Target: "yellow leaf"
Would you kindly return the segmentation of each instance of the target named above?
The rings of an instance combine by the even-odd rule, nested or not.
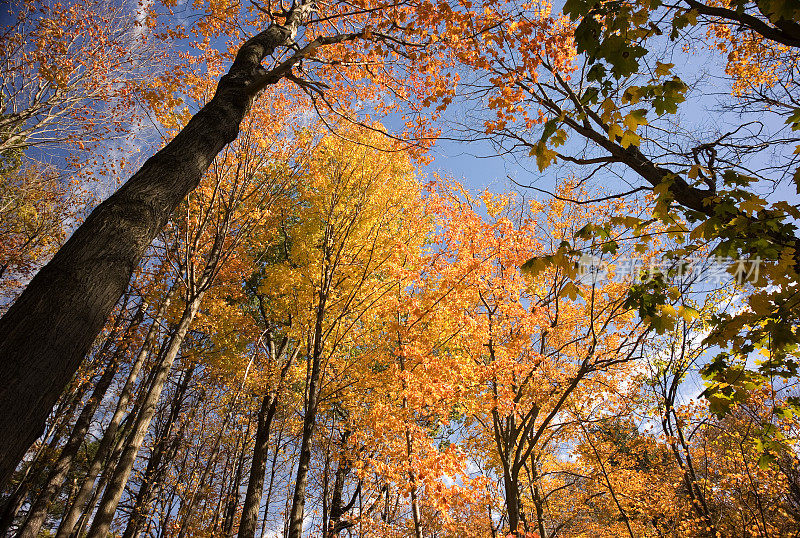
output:
[[[631,145],[638,146],[640,142],[640,138],[635,132],[628,130],[623,135],[621,139],[621,144],[623,148],[627,148]]]

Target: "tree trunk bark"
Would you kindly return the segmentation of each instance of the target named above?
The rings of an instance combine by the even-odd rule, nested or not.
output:
[[[57,531],[56,538],[68,538],[72,533],[92,493],[95,481],[101,470],[104,463],[116,444],[118,431],[133,393],[137,378],[151,349],[155,342],[160,324],[172,300],[176,288],[173,286],[159,307],[146,336],[143,345],[132,366],[121,393],[111,420],[104,433],[86,476],[83,480],[79,490],[62,520]]]
[[[351,460],[346,452],[348,440],[351,434],[351,430],[347,429],[342,433],[339,445],[339,457],[336,471],[334,477],[334,484],[332,493],[330,513],[327,532],[324,534],[324,538],[337,538],[341,532],[353,526],[353,522],[344,518],[345,514],[351,510],[356,501],[360,486],[356,490],[349,503],[345,505],[343,497],[344,489],[347,477],[351,473],[352,469]]]
[[[417,495],[416,475],[410,467],[408,475],[411,486],[410,496],[411,498],[412,518],[414,527],[414,534],[415,538],[422,538],[421,517]],[[409,462],[412,460],[414,447],[411,432],[407,423],[405,428],[406,449]],[[405,355],[402,350],[402,342],[398,333],[398,349],[400,350],[399,359],[401,372],[405,372],[406,368],[405,361]],[[402,400],[402,408],[405,414],[408,408],[408,400],[405,392],[407,389],[406,377],[403,377],[402,385],[404,392]]]
[[[226,451],[225,458],[225,462],[222,468],[222,476],[219,482],[220,493],[217,497],[217,501],[212,519],[214,524],[211,530],[211,535],[215,536],[224,531],[220,530],[224,527],[224,518],[226,511],[226,502],[230,496],[230,491],[227,495],[222,493],[228,481],[228,472],[231,456],[236,457],[237,454],[246,451],[245,443],[247,443],[246,434],[239,433],[233,451]],[[245,431],[249,433],[250,421],[248,418],[248,425]]]
[[[228,421],[233,416],[233,409],[230,409],[216,437],[214,445],[211,450],[197,485],[193,490],[188,501],[181,506],[178,516],[181,518],[180,529],[178,534],[178,538],[185,538],[189,530],[190,519],[195,508],[195,505],[207,480],[211,473],[212,468],[215,467],[222,439],[227,428]],[[234,405],[236,399],[234,397]]]
[[[274,417],[278,399],[276,394],[266,394],[263,399],[258,415],[257,429],[252,461],[239,529],[238,538],[254,538],[255,536],[265,477],[271,424]]]
[[[148,514],[150,504],[155,493],[161,473],[162,462],[165,458],[169,460],[180,440],[180,433],[171,439],[173,427],[180,415],[184,402],[184,397],[195,369],[193,365],[184,372],[171,402],[169,416],[157,434],[157,441],[147,464],[146,469],[122,538],[132,538],[137,535]]]
[[[19,531],[18,538],[34,538],[38,536],[52,503],[62,488],[73,461],[85,439],[90,427],[91,421],[113,380],[117,372],[121,359],[128,347],[128,340],[115,350],[88,401],[84,406],[74,426],[66,443],[50,471],[45,485],[40,489],[40,493],[31,507],[26,521]],[[143,300],[127,327],[128,334],[140,323],[147,305]],[[113,331],[108,338],[112,340],[117,331]]]
[[[264,536],[269,513],[270,503],[272,496],[276,473],[277,463],[277,458],[280,452],[280,447],[282,439],[284,422],[279,422],[280,426],[278,432],[277,441],[276,441],[271,464],[271,471],[269,484],[267,490],[265,506],[264,506],[262,522],[259,536]]]
[[[34,484],[38,483],[46,471],[46,464],[47,460],[44,456],[47,452],[56,450],[57,446],[60,441],[60,436],[49,445],[41,447],[34,456],[32,460],[25,470],[22,476],[16,486],[9,494],[0,512],[0,536],[6,536],[10,534],[10,529],[19,511],[27,499],[30,492]]]
[[[106,538],[114,515],[135,462],[138,453],[148,429],[166,380],[192,321],[199,308],[204,292],[200,291],[185,307],[179,323],[171,338],[167,352],[157,371],[156,377],[144,401],[138,418],[130,435],[126,446],[109,482],[87,536],[91,538]]]
[[[239,452],[239,456],[234,469],[233,478],[227,497],[227,501],[223,515],[222,536],[226,538],[232,535],[237,508],[239,504],[241,483],[245,461],[245,456],[248,451],[250,429],[251,427],[251,419],[248,419],[248,424],[243,437],[241,450]],[[221,484],[220,491],[224,490],[224,484]]]
[[[259,411],[256,438],[247,491],[244,503],[238,534],[238,538],[255,538],[261,500],[263,491],[272,421],[275,415],[279,396],[283,382],[300,348],[296,348],[295,352],[288,357],[282,368],[274,393],[267,393],[264,397]],[[284,353],[288,340],[284,340],[276,354],[272,345],[270,347],[273,358],[279,359]]]
[[[95,388],[90,399],[83,408],[75,425],[66,443],[50,471],[46,481],[39,494],[30,509],[27,519],[19,531],[18,538],[36,538],[47,516],[51,504],[60,491],[74,458],[77,454],[86,436],[93,416],[112,381],[116,373],[118,365],[118,357],[114,357],[106,369]]]
[[[119,190],[97,207],[44,268],[34,277],[26,289],[0,320],[0,391],[0,486],[4,485],[28,449],[42,433],[48,414],[67,385],[128,284],[147,247],[164,226],[178,204],[195,188],[217,154],[238,136],[240,124],[261,89],[280,80],[302,56],[299,52],[268,73],[260,63],[278,47],[292,44],[298,28],[312,8],[310,4],[298,4],[288,15],[285,24],[272,26],[242,44],[228,73],[221,78],[214,96],[165,147],[148,160]]]
[[[15,488],[4,505],[0,522],[0,536],[5,536],[9,531],[20,509],[28,499],[29,494],[37,485],[39,480],[46,477],[50,467],[51,458],[57,453],[62,439],[69,431],[69,427],[74,413],[83,397],[84,391],[88,388],[89,382],[78,383],[75,379],[69,388],[73,393],[65,392],[64,397],[55,414],[54,420],[47,435],[42,442],[43,444],[47,436],[53,435],[47,444],[40,447]]]
[[[311,456],[311,442],[315,425],[319,389],[318,388],[321,366],[323,326],[327,297],[324,293],[320,292],[316,316],[312,356],[311,374],[308,385],[308,398],[305,411],[301,444],[289,522],[288,538],[302,538],[305,497],[307,478]]]

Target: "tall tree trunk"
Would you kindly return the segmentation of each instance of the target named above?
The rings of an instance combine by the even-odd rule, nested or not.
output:
[[[217,498],[217,501],[213,517],[214,524],[211,530],[211,534],[215,536],[219,533],[221,528],[224,527],[226,511],[226,500],[230,495],[230,491],[227,496],[220,493]],[[240,433],[237,437],[235,447],[233,451],[226,451],[222,475],[220,482],[220,492],[222,491],[227,483],[227,476],[232,453],[235,458],[235,456],[247,450],[243,445],[240,449],[240,443],[246,443],[246,439],[243,440],[244,435]],[[248,429],[245,431],[249,431],[250,422],[248,419]]]
[[[132,366],[122,390],[111,420],[105,431],[90,465],[88,473],[81,482],[81,486],[59,526],[56,538],[68,538],[79,520],[88,501],[92,494],[94,483],[108,457],[117,443],[117,434],[131,398],[140,372],[150,351],[156,340],[161,321],[170,305],[176,291],[176,286],[172,286],[159,307],[146,336],[143,345]]]
[[[256,530],[265,477],[271,424],[274,417],[278,399],[277,395],[267,394],[262,400],[258,415],[257,429],[252,461],[239,529],[238,538],[254,538]]]
[[[334,538],[338,537],[342,530],[345,530],[353,526],[353,522],[344,518],[344,515],[352,509],[356,501],[359,494],[361,485],[359,484],[349,503],[345,506],[343,497],[344,489],[347,477],[352,470],[351,460],[346,453],[347,443],[352,431],[346,428],[341,437],[339,444],[339,458],[336,471],[334,477],[334,484],[332,494],[329,520],[327,532],[323,538]]]
[[[25,470],[22,477],[3,507],[2,515],[0,519],[0,535],[5,535],[13,524],[15,518],[27,499],[32,489],[37,486],[39,479],[45,476],[49,469],[52,458],[57,452],[62,439],[68,433],[73,415],[90,383],[86,381],[80,382],[75,378],[63,396],[48,433],[30,464]],[[46,437],[51,437],[49,442],[45,445]]]
[[[320,290],[316,315],[313,346],[311,357],[311,372],[308,383],[308,395],[303,422],[303,429],[294,490],[290,515],[288,538],[302,538],[305,498],[305,491],[307,484],[307,478],[311,457],[311,442],[315,426],[318,398],[318,388],[321,366],[323,323],[327,299],[327,294]]]
[[[108,483],[118,463],[129,436],[134,426],[138,415],[139,403],[144,400],[154,378],[152,375],[144,384],[142,388],[145,393],[141,395],[134,407],[135,411],[126,416],[121,425],[118,437],[114,443],[110,454],[103,464],[102,473],[96,487],[92,493],[91,497],[81,512],[80,517],[71,534],[71,538],[82,537],[86,535],[86,528],[91,521],[91,517]],[[158,353],[158,357],[164,357],[165,349]]]
[[[415,538],[422,538],[421,517],[417,493],[417,484],[416,475],[411,467],[409,469],[408,477],[411,484],[411,490],[410,495],[411,499],[412,517],[414,528],[414,534]],[[404,427],[405,433],[407,455],[409,462],[412,460],[414,451],[412,434],[407,422]],[[402,384],[404,392],[402,400],[402,408],[405,414],[408,410],[407,385],[406,378],[402,377]],[[398,348],[400,351],[399,357],[401,372],[405,372],[406,368],[402,342],[398,333]]]
[[[0,512],[0,536],[5,536],[9,535],[11,527],[19,511],[27,499],[29,494],[33,488],[33,485],[37,483],[47,470],[47,459],[44,454],[55,452],[61,440],[61,436],[57,434],[48,445],[42,445],[36,453],[31,461],[24,471],[18,482],[8,496]]]
[[[280,377],[274,393],[267,393],[264,397],[259,411],[256,438],[247,491],[244,503],[238,534],[238,538],[254,538],[256,530],[265,477],[271,426],[277,407],[278,399],[282,384],[297,354],[296,352],[288,358],[281,369]],[[272,350],[273,357],[278,358],[282,356],[289,340],[284,340],[278,351]]]
[[[181,520],[178,538],[185,538],[189,530],[189,523],[197,501],[200,495],[202,488],[209,476],[218,456],[221,443],[229,422],[233,416],[239,395],[246,384],[252,360],[252,358],[246,369],[239,389],[234,396],[217,435],[197,485],[193,490],[188,500],[181,508],[178,515]]]
[[[692,507],[700,519],[704,522],[707,534],[713,538],[718,538],[720,534],[716,527],[713,515],[707,503],[703,489],[700,487],[694,467],[692,456],[681,426],[681,419],[677,414],[673,405],[673,399],[667,402],[665,418],[662,423],[671,436],[670,446],[676,461],[683,472],[683,480],[686,492],[691,502]],[[674,421],[670,420],[670,414],[674,417]]]
[[[74,460],[88,432],[93,417],[118,371],[119,364],[128,347],[129,339],[116,349],[96,385],[88,401],[84,406],[74,426],[66,443],[51,469],[47,479],[38,496],[29,510],[28,516],[24,524],[19,531],[18,538],[34,538],[39,535],[39,531],[47,516],[49,509],[62,487]],[[127,331],[128,335],[140,323],[148,304],[143,301],[128,325]],[[116,333],[115,329],[108,338],[112,340]]]
[[[272,25],[243,44],[228,72],[219,82],[214,96],[165,147],[148,160],[118,191],[97,207],[44,268],[40,270],[17,300],[0,320],[0,449],[0,486],[4,485],[27,450],[43,431],[48,414],[76,371],[126,287],[145,250],[163,227],[179,203],[195,188],[217,154],[238,136],[240,125],[258,92],[268,85],[278,82],[308,51],[299,51],[270,72],[261,67],[261,61],[278,47],[291,45],[304,18],[314,7],[310,4],[297,4],[289,13],[283,25]],[[316,40],[314,48],[326,43]]]
[[[531,497],[536,513],[536,522],[539,534],[542,538],[546,536],[544,515],[545,503],[539,487],[539,483],[540,477],[538,471],[538,457],[532,459],[530,467],[526,465],[525,467],[529,474],[529,478]]]
[[[93,416],[112,381],[116,373],[118,364],[118,357],[114,357],[97,384],[90,399],[83,408],[67,441],[57,459],[51,468],[47,479],[40,492],[30,509],[27,519],[19,531],[18,538],[36,538],[46,518],[51,504],[60,491],[73,461],[85,439]]]
[[[504,472],[504,480],[505,502],[508,518],[510,534],[516,535],[520,525],[520,508],[519,491],[516,483],[509,472]]]
[[[227,501],[223,515],[222,536],[227,537],[232,535],[236,513],[240,498],[240,491],[245,460],[245,456],[248,451],[249,445],[249,436],[252,422],[249,417],[246,430],[242,440],[242,446],[236,463],[230,488],[227,497]],[[220,488],[221,493],[224,489],[224,483]]]
[[[189,530],[190,519],[202,490],[211,473],[212,468],[216,465],[216,461],[219,454],[220,445],[229,421],[233,414],[233,405],[225,418],[216,437],[215,441],[197,485],[193,490],[188,500],[181,508],[181,523],[178,538],[185,538]],[[234,398],[234,405],[237,399]]]
[[[242,518],[239,524],[239,538],[254,538],[256,534],[256,527],[258,523],[258,510],[261,506],[261,496],[264,490],[264,476],[267,471],[267,457],[269,446],[269,437],[278,397],[268,393],[261,401],[261,407],[258,411],[258,426],[256,430],[256,443],[253,449],[253,461],[250,465],[250,476],[247,482],[247,493],[244,498],[244,504],[242,508]]]
[[[157,440],[147,464],[133,507],[122,538],[133,538],[137,534],[146,518],[152,498],[155,493],[161,473],[162,463],[166,456],[168,462],[170,457],[175,451],[176,446],[180,441],[180,433],[171,439],[173,426],[179,417],[184,402],[184,398],[196,366],[192,366],[183,373],[171,402],[169,415],[156,436]]]
[[[280,446],[282,439],[284,428],[284,421],[279,421],[280,426],[278,430],[278,436],[273,453],[271,465],[271,471],[269,484],[267,489],[266,500],[263,513],[261,528],[259,536],[264,536],[269,512],[270,502],[272,498],[272,494],[275,480],[277,463],[277,458],[280,452]]]
[[[155,379],[142,405],[141,409],[119,461],[111,477],[87,536],[91,538],[106,538],[114,515],[135,462],[138,453],[148,429],[166,380],[192,321],[199,308],[204,293],[202,290],[186,305],[178,325],[171,337],[166,355],[159,366]]]

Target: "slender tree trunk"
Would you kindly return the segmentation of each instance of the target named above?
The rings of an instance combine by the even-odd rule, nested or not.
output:
[[[39,494],[30,509],[27,519],[19,531],[18,538],[36,538],[46,518],[51,504],[60,491],[73,461],[85,439],[93,416],[112,381],[116,373],[119,357],[114,357],[97,384],[89,400],[83,408],[71,433],[59,456],[51,468],[47,479]]]
[[[25,480],[18,485],[18,486],[8,498],[3,506],[2,513],[0,513],[0,536],[5,536],[9,535],[10,529],[13,524],[15,519],[31,490],[31,481]]]
[[[62,519],[55,538],[68,538],[77,524],[92,493],[95,481],[108,457],[113,450],[118,440],[117,434],[131,398],[140,372],[150,351],[156,340],[161,321],[164,317],[174,295],[176,288],[174,285],[167,294],[159,307],[146,336],[143,345],[132,366],[121,393],[111,420],[105,431],[90,465],[89,470],[67,512]]]
[[[314,8],[311,4],[299,4],[292,9],[283,25],[272,25],[243,44],[227,74],[221,78],[214,96],[165,147],[148,160],[119,190],[97,207],[44,268],[40,270],[17,300],[0,320],[0,448],[0,486],[4,485],[27,450],[43,431],[47,417],[82,361],[115,305],[125,290],[147,247],[164,226],[178,204],[195,188],[217,154],[238,136],[240,125],[258,92],[266,86],[278,82],[303,56],[302,52],[294,55],[269,72],[261,66],[261,61],[278,47],[291,45],[304,17]]]
[[[169,494],[167,498],[162,498],[159,504],[159,518],[156,524],[158,529],[157,535],[163,534],[163,529],[171,529],[170,518],[175,512],[175,500],[178,495],[178,488],[169,488]],[[185,450],[182,457],[176,467],[176,477],[182,484],[188,481],[188,474],[192,471],[187,471],[190,450]],[[151,529],[154,524],[153,518],[148,518],[144,533],[145,536],[152,536]],[[205,417],[199,419],[204,423]],[[173,454],[172,459],[175,459]]]
[[[311,442],[314,430],[318,399],[318,388],[321,366],[323,323],[327,298],[326,293],[320,292],[315,324],[313,348],[311,359],[311,371],[308,384],[308,396],[303,423],[303,429],[295,484],[289,521],[289,527],[288,538],[302,538],[305,498],[305,491],[307,484],[307,478],[311,457]]]
[[[178,538],[185,538],[188,532],[190,519],[201,491],[209,476],[212,468],[216,465],[216,458],[218,457],[221,441],[227,427],[228,419],[233,415],[233,408],[226,417],[215,440],[215,442],[202,473],[198,481],[197,487],[193,489],[188,501],[181,508],[183,515],[178,536]]]
[[[50,444],[41,446],[34,455],[30,462],[26,467],[16,486],[9,494],[5,502],[0,510],[0,536],[6,536],[17,515],[27,498],[34,484],[38,482],[41,477],[46,470],[46,464],[47,458],[43,457],[46,453],[55,451],[61,439],[61,435],[56,438],[52,439]]]
[[[351,510],[355,503],[360,487],[360,483],[350,502],[345,506],[343,496],[346,480],[352,469],[350,458],[346,454],[347,443],[351,433],[347,428],[342,434],[339,445],[339,457],[335,474],[332,494],[329,520],[327,531],[324,538],[336,538],[344,530],[353,526],[352,522],[344,518],[344,515]]]
[[[80,537],[85,536],[85,531],[88,524],[101,495],[105,489],[111,474],[116,466],[124,447],[126,440],[136,418],[135,413],[131,413],[124,419],[119,430],[118,438],[115,439],[109,455],[102,463],[102,473],[96,487],[90,489],[91,496],[83,508],[78,513],[79,518],[70,534],[70,538]],[[143,387],[149,387],[150,383],[146,383]]]
[[[584,433],[585,438],[592,450],[596,459],[609,492],[620,514],[621,518],[626,525],[626,529],[630,538],[635,538],[627,513],[621,503],[614,487],[611,481],[603,460],[583,423],[579,423]]]
[[[169,459],[170,454],[174,452],[172,448],[179,442],[179,435],[174,439],[170,439],[173,427],[179,416],[184,402],[184,397],[195,369],[194,365],[183,373],[171,402],[169,415],[159,431],[156,443],[147,464],[143,478],[122,538],[132,538],[137,534],[148,513],[149,505],[156,490],[161,471],[161,464],[165,456]]]
[[[222,536],[226,537],[231,536],[236,513],[240,498],[240,490],[245,460],[245,456],[248,449],[250,429],[252,423],[250,418],[242,441],[242,446],[235,469],[224,513],[222,532]]]
[[[271,471],[269,484],[267,489],[266,500],[263,515],[260,533],[259,536],[264,536],[266,527],[266,524],[269,512],[269,508],[273,490],[276,473],[277,458],[280,451],[280,444],[282,440],[283,430],[283,423],[279,422],[281,425],[278,430],[278,436],[273,453],[271,465]]]
[[[518,530],[520,521],[519,508],[519,491],[513,479],[508,472],[504,472],[504,479],[505,501],[507,513],[509,521],[509,534],[515,534]]]
[[[258,415],[257,429],[252,461],[239,529],[238,538],[254,538],[255,536],[266,470],[271,424],[274,417],[278,399],[276,394],[266,394],[262,400]]]
[[[71,384],[55,414],[55,418],[47,436],[53,435],[45,446],[46,437],[30,464],[25,470],[19,482],[4,506],[0,523],[0,535],[5,535],[13,524],[15,518],[27,499],[30,492],[48,470],[52,455],[56,454],[61,441],[68,431],[74,413],[82,399],[89,385],[88,381],[80,383],[75,379]]]
[[[416,475],[411,467],[408,474],[411,485],[411,490],[410,495],[415,538],[422,538],[421,517],[417,495]],[[405,433],[407,456],[410,462],[413,456],[413,441],[409,425],[405,424]],[[400,351],[399,357],[401,372],[405,372],[405,356],[402,350],[402,342],[398,333],[398,347]],[[407,390],[406,379],[404,376],[402,385],[404,393],[402,400],[402,409],[407,413],[408,405],[408,400],[405,391]]]
[[[212,535],[217,535],[219,530],[224,524],[225,507],[225,502],[228,496],[220,494],[218,497],[213,518],[214,524],[212,528]],[[223,466],[223,473],[220,482],[222,490],[227,482],[228,469],[231,458],[231,453],[226,451],[225,462]],[[236,444],[233,453],[234,456],[239,453],[245,451],[244,447],[240,448],[240,442],[242,442],[243,435],[240,434],[237,438]]]
[[[512,459],[513,445],[512,437],[515,430],[514,418],[501,418],[498,411],[492,409],[494,437],[498,453],[503,469],[503,484],[505,496],[505,504],[509,527],[509,533],[514,534],[518,531],[522,519],[519,487],[518,482],[518,474],[514,473],[514,463]]]
[[[276,412],[279,394],[284,380],[297,354],[295,351],[286,361],[281,369],[280,377],[274,393],[267,393],[264,397],[259,411],[256,438],[247,490],[238,534],[238,538],[254,538],[256,530],[265,477],[271,427]],[[282,356],[287,343],[285,339],[277,353],[273,352],[275,358]]]
[[[703,520],[709,535],[714,538],[718,538],[720,534],[716,527],[713,516],[707,504],[704,493],[699,486],[690,451],[685,439],[680,419],[677,414],[671,401],[667,403],[666,418],[661,420],[665,426],[665,430],[671,433],[673,439],[670,444],[674,456],[683,473],[683,480],[692,506],[699,518]],[[670,412],[674,418],[674,430],[669,416]],[[680,448],[676,439],[680,442]],[[683,451],[683,457],[680,456]]]
[[[42,456],[48,449],[56,451],[57,443],[49,446],[42,446],[37,452],[33,459],[25,470],[19,482],[7,498],[0,512],[0,536],[7,536],[19,511],[25,502],[33,486],[45,471],[46,467]]]
[[[200,492],[216,462],[221,442],[227,428],[228,423],[232,417],[237,403],[238,397],[246,382],[249,371],[250,365],[249,363],[239,389],[233,398],[232,402],[218,433],[203,470],[203,472],[198,481],[198,485],[193,490],[188,500],[180,510],[183,514],[178,535],[178,538],[185,538],[189,527],[189,521]]]
[[[138,417],[120,459],[111,477],[96,514],[88,533],[88,538],[106,538],[114,515],[135,462],[138,453],[148,429],[166,380],[192,321],[199,308],[204,292],[200,291],[185,307],[179,323],[170,339],[166,355],[158,368],[155,380],[144,401]]]
[[[111,453],[105,462],[98,482],[96,488],[91,492],[91,496],[83,509],[79,514],[79,518],[76,525],[70,535],[71,538],[82,537],[86,535],[86,528],[89,524],[93,513],[119,460],[134,421],[136,417],[132,412],[124,421],[120,430],[120,434],[113,447]]]
[[[529,469],[531,488],[531,496],[536,512],[536,516],[537,526],[540,537],[545,537],[544,502],[539,487],[539,477],[537,465],[538,463],[537,458],[534,458]]]

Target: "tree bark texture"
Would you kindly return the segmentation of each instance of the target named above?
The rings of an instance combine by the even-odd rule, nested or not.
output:
[[[138,535],[145,520],[149,517],[150,505],[155,495],[164,471],[164,466],[161,462],[169,462],[174,456],[183,437],[182,428],[173,436],[174,426],[178,419],[185,403],[185,396],[196,367],[191,365],[183,374],[170,404],[170,409],[168,417],[158,429],[155,445],[151,453],[124,532],[121,538],[133,538]]]
[[[145,337],[142,347],[134,361],[120,395],[112,418],[104,433],[97,450],[91,462],[88,473],[83,479],[77,494],[68,506],[66,514],[63,516],[55,538],[68,538],[72,533],[92,493],[94,484],[103,466],[116,443],[118,430],[121,424],[134,390],[137,379],[147,357],[155,342],[160,324],[163,319],[176,291],[177,287],[173,286],[162,301]]]
[[[302,56],[302,50],[269,72],[260,63],[278,47],[292,44],[298,28],[312,6],[300,4],[290,12],[284,24],[272,26],[242,44],[228,73],[221,78],[214,96],[165,147],[153,156],[116,192],[96,208],[54,257],[36,276],[0,321],[0,452],[0,486],[5,483],[27,450],[42,433],[46,419],[56,401],[71,379],[126,287],[145,250],[163,227],[179,203],[196,187],[216,155],[238,135],[241,122],[261,89],[280,80]]]
[[[109,532],[113,517],[133,468],[135,461],[148,429],[167,379],[191,323],[199,309],[204,293],[200,292],[185,307],[179,323],[171,337],[167,351],[158,368],[156,376],[143,403],[120,459],[111,477],[87,536],[91,538],[105,538]]]
[[[85,439],[90,427],[91,420],[112,382],[119,364],[119,356],[114,356],[99,380],[89,400],[83,408],[67,441],[50,471],[46,481],[39,494],[29,510],[28,517],[19,531],[18,538],[36,538],[48,514],[51,505],[63,486],[73,461]]]
[[[64,484],[76,456],[85,439],[91,425],[91,421],[105,396],[116,374],[122,359],[128,348],[128,340],[115,350],[98,381],[88,401],[84,406],[73,428],[67,441],[50,471],[46,482],[42,488],[39,495],[30,507],[27,519],[19,531],[19,538],[34,538],[39,535],[39,531],[44,523],[50,508]],[[148,304],[143,301],[139,306],[136,313],[131,320],[126,332],[130,333],[141,321]],[[112,342],[117,330],[113,330],[109,336],[107,343]]]
[[[302,538],[305,500],[306,496],[305,492],[307,484],[309,467],[311,459],[311,443],[315,425],[319,391],[318,385],[320,376],[322,355],[323,322],[327,299],[325,291],[320,291],[315,323],[313,349],[311,357],[311,373],[308,383],[308,394],[303,425],[301,444],[289,522],[288,538]]]

